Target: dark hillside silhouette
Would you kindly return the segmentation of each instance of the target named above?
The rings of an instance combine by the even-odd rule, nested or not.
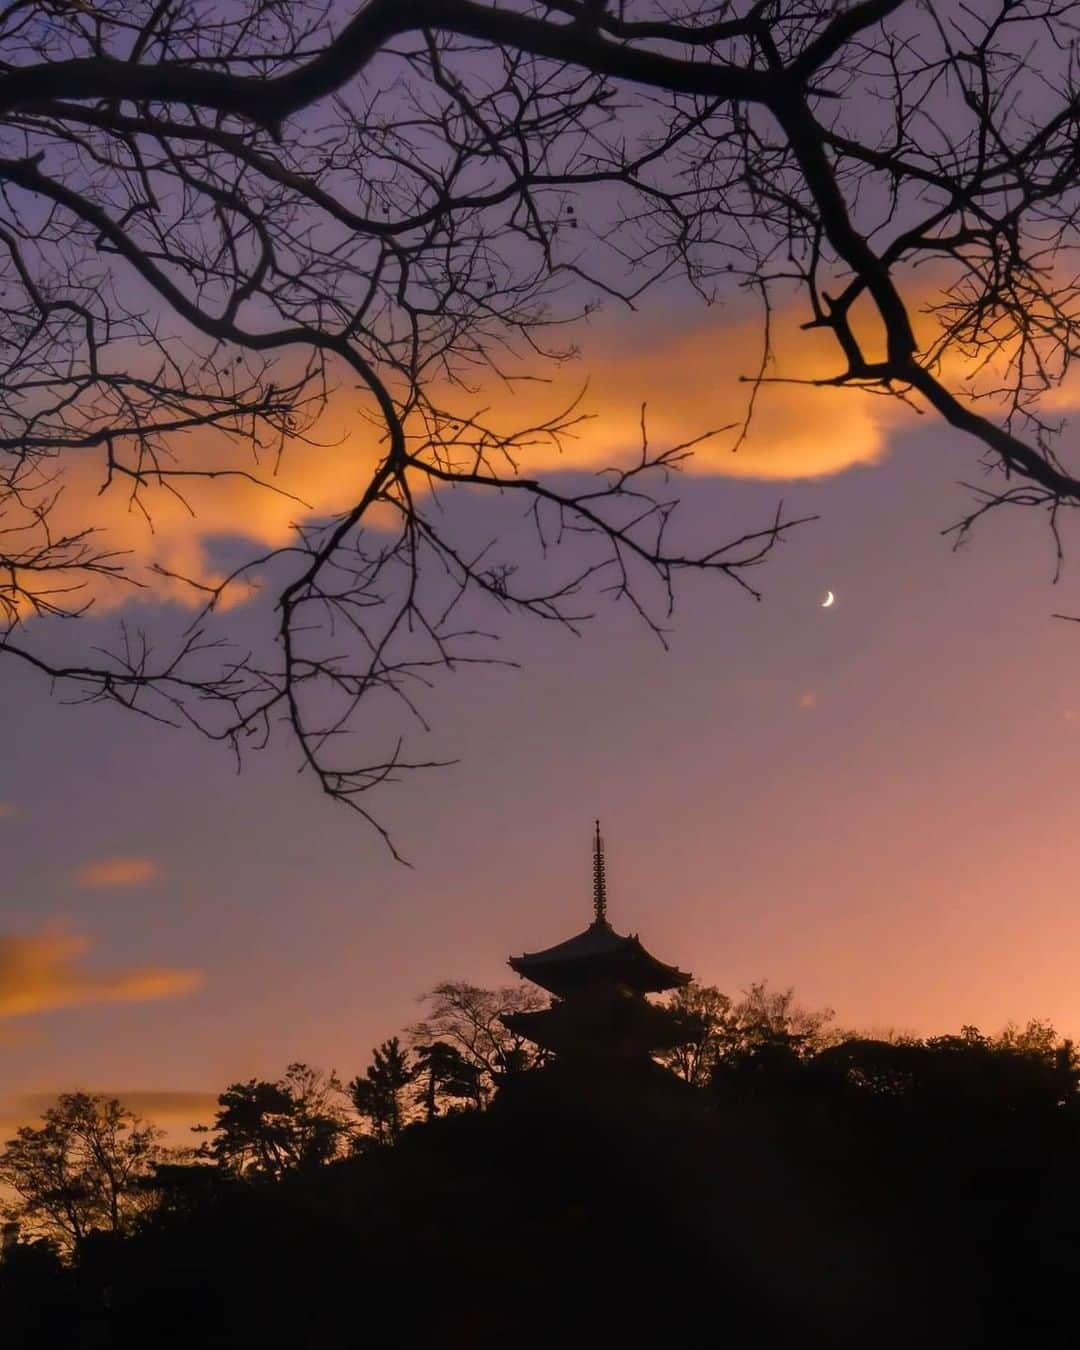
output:
[[[0,1151],[0,1176],[18,1196],[0,1264],[0,1316],[6,1347],[219,1347],[225,1349],[437,1344],[455,1349],[681,1345],[708,1333],[710,1341],[860,1350],[927,1345],[962,1350],[1069,1342],[1080,1251],[1080,1058],[1045,1022],[1009,1027],[994,1038],[966,1026],[957,1035],[876,1040],[833,1031],[831,1011],[803,1008],[792,993],[756,983],[737,1000],[699,983],[608,922],[604,851],[596,826],[592,922],[582,933],[509,961],[527,983],[494,991],[448,980],[425,995],[425,1015],[402,1038],[388,1037],[351,1081],[296,1062],[278,1079],[229,1084],[199,1148],[171,1151],[120,1102],[70,1094]]]
[[[692,986],[689,998],[727,1011],[728,1033],[699,1080],[675,1094],[604,1094],[602,1082],[576,1098],[563,1075],[555,1092],[535,1089],[556,1065],[511,1069],[483,1110],[459,1087],[430,1112],[431,1053],[387,1042],[356,1081],[398,1100],[397,1125],[386,1112],[319,1095],[335,1080],[295,1064],[281,1083],[294,1092],[291,1105],[258,1083],[228,1088],[204,1157],[160,1157],[142,1183],[142,1200],[114,1232],[103,1222],[62,1250],[27,1227],[0,1261],[0,1319],[7,1347],[162,1346],[244,1348],[385,1344],[482,1348],[669,1344],[707,1332],[711,1339],[827,1347],[942,1345],[954,1350],[1070,1343],[1080,1251],[1080,1070],[1073,1047],[1041,1023],[990,1038],[966,1027],[957,1036],[887,1041],[827,1036],[821,1018],[760,985],[740,1002]],[[248,1115],[249,1145],[237,1145],[236,1105],[250,1096],[283,1110]],[[287,1165],[262,1163],[261,1135],[291,1149]],[[334,1147],[296,1148],[297,1140],[330,1137],[311,1118],[335,1121]],[[816,1035],[776,1025],[778,1007],[794,1027],[818,1026]]]
[[[192,1169],[188,1184],[167,1178],[157,1207],[124,1238],[95,1233],[67,1266],[33,1243],[12,1248],[1,1267],[4,1328],[20,1328],[11,1345],[147,1344],[208,1347],[438,1343],[451,1346],[647,1344],[690,1335],[700,1318],[726,1335],[823,1346],[938,1344],[959,1347],[1051,1343],[1073,1324],[1071,1287],[1079,1258],[1080,1132],[1074,1091],[1062,1102],[1058,1066],[1018,1062],[1018,1052],[989,1044],[970,1056],[949,1046],[874,1046],[852,1041],[781,1072],[770,1062],[692,1093],[681,1118],[641,1119],[548,1101],[522,1110],[509,1093],[485,1112],[464,1111],[405,1128],[397,1142],[277,1179],[233,1180],[212,1168]],[[917,1058],[923,1078],[909,1095],[865,1086],[871,1050],[875,1071]],[[920,1339],[932,1323],[941,1341]]]

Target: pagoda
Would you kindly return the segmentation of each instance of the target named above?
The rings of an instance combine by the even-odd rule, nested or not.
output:
[[[593,849],[593,921],[586,930],[554,946],[508,959],[513,971],[553,995],[550,1007],[539,1011],[508,1014],[501,1019],[510,1031],[553,1053],[556,1066],[583,1070],[604,1077],[667,1074],[653,1059],[654,1054],[692,1040],[696,1028],[674,1011],[650,1002],[646,995],[686,986],[693,976],[657,959],[643,946],[636,934],[620,935],[608,923],[605,859],[597,821]]]

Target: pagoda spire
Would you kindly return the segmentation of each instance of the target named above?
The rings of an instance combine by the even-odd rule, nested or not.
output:
[[[600,832],[600,822],[596,819],[595,826],[593,854],[594,916],[594,924],[599,926],[607,924],[606,872],[602,838]]]
[[[551,947],[509,958],[510,969],[553,997],[549,1007],[502,1014],[501,1021],[514,1034],[554,1054],[574,1074],[582,1075],[581,1090],[604,1092],[610,1071],[630,1081],[650,1082],[660,1070],[652,1055],[690,1041],[697,1032],[689,1022],[671,1009],[649,1001],[648,995],[688,985],[692,975],[658,960],[642,946],[638,936],[615,933],[607,916],[606,865],[599,820],[595,822],[593,836],[593,919],[587,929]]]

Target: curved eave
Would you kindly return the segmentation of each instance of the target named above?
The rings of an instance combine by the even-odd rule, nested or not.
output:
[[[544,950],[510,958],[509,965],[517,973],[553,993],[558,994],[597,982],[619,983],[643,993],[658,992],[686,985],[693,978],[690,974],[660,961],[645,949],[636,935],[624,936],[616,933],[603,921],[562,943]]]
[[[657,993],[688,984],[692,978],[690,974],[658,961],[643,951],[639,953],[620,953],[572,960],[562,959],[550,960],[539,954],[510,959],[509,965],[516,973],[556,995],[586,987],[595,983],[610,983],[621,984],[642,993]]]

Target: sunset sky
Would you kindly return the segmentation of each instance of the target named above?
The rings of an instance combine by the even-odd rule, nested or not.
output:
[[[627,611],[605,608],[583,636],[510,622],[502,647],[524,670],[475,668],[442,678],[424,707],[435,728],[429,748],[461,763],[386,789],[371,803],[413,866],[401,867],[357,817],[321,797],[285,744],[250,759],[239,777],[225,750],[104,707],[59,707],[42,683],[9,662],[3,668],[0,846],[4,860],[0,952],[1,1117],[7,1129],[34,1116],[55,1092],[77,1087],[118,1094],[168,1124],[195,1118],[230,1080],[279,1074],[297,1058],[352,1076],[365,1065],[370,1047],[418,1016],[417,996],[442,978],[509,982],[506,955],[561,940],[588,922],[590,823],[599,815],[608,845],[611,919],[662,957],[733,993],[761,978],[835,1009],[840,1026],[931,1032],[1045,1016],[1065,1034],[1080,1035],[1078,855],[1074,794],[1080,760],[1080,628],[1051,618],[1052,611],[1080,611],[1075,552],[1055,588],[1050,537],[1035,515],[1003,512],[959,555],[941,535],[971,499],[958,482],[979,477],[973,447],[934,422],[852,394],[795,389],[767,396],[750,441],[734,457],[722,437],[682,482],[689,539],[727,538],[765,520],[781,495],[791,514],[816,514],[755,575],[761,604],[721,579],[684,586],[667,653]],[[598,321],[564,390],[590,376],[589,406],[601,414],[570,459],[588,469],[632,447],[642,398],[660,438],[738,418],[743,396],[734,378],[754,357],[743,318],[655,308],[619,331]],[[225,524],[204,511],[196,525],[164,527],[156,547],[202,558]],[[288,520],[244,516],[272,542]],[[330,463],[323,507],[342,489]],[[102,640],[118,616],[103,606]]]

